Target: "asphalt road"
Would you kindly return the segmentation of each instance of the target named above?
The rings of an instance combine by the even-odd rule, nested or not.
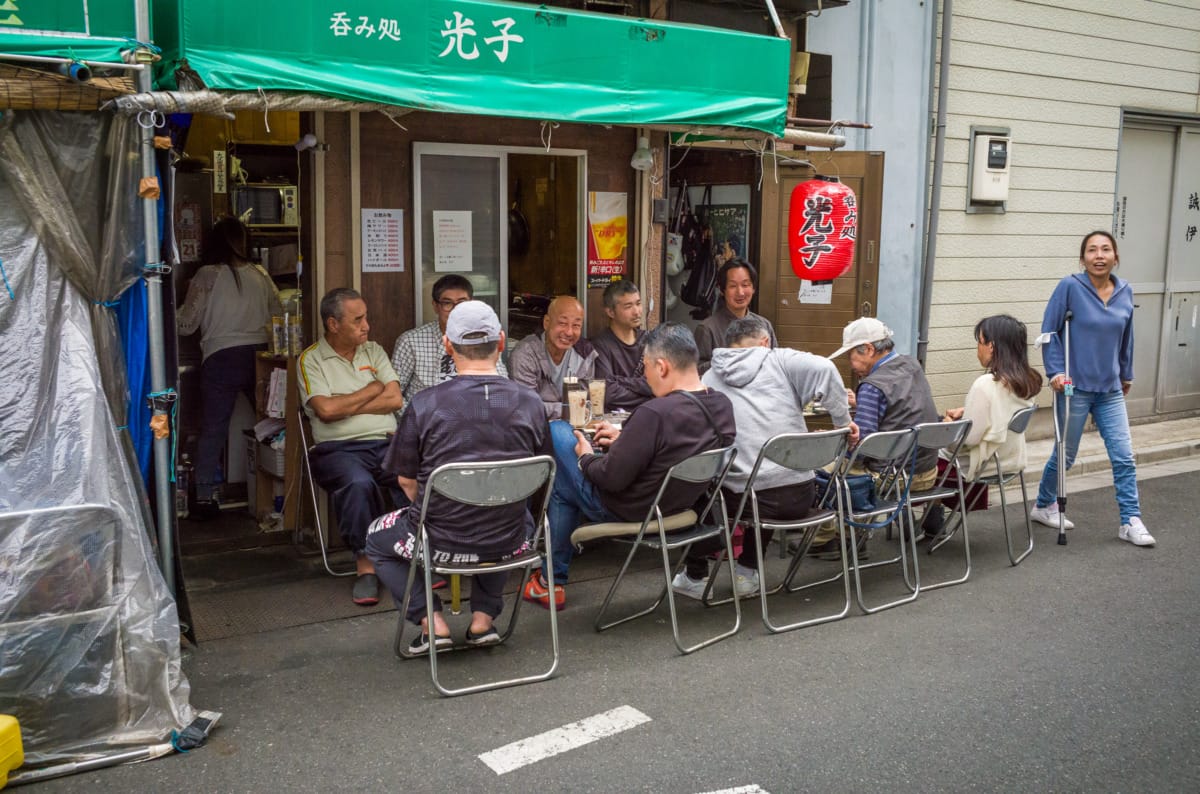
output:
[[[1072,496],[1070,513],[1077,525],[1066,548],[1054,545],[1055,531],[1037,527],[1035,553],[1016,569],[1008,566],[997,509],[972,515],[974,572],[965,585],[926,593],[909,606],[775,636],[763,631],[756,601],[747,601],[737,636],[685,658],[676,653],[665,611],[599,635],[590,629],[605,583],[574,584],[561,619],[562,663],[559,675],[547,683],[452,699],[434,694],[425,660],[401,662],[390,654],[394,615],[374,615],[207,643],[185,661],[195,706],[224,714],[207,745],[188,754],[36,784],[30,791],[575,791],[579,792],[842,791],[1200,791],[1200,634],[1197,630],[1200,471],[1141,482],[1147,524],[1159,542],[1154,550],[1119,542],[1111,487]],[[448,680],[461,682],[546,665],[546,612],[531,608],[508,647],[455,654],[441,665]],[[635,725],[500,775],[479,757],[517,763],[529,749],[498,748],[617,709]],[[684,603],[680,615],[690,636],[717,631],[733,610]],[[799,594],[772,598],[781,620],[828,606],[836,591],[810,600]],[[866,597],[879,599],[902,592],[895,570],[871,572]],[[952,572],[960,546],[952,545],[923,560],[926,579]],[[627,604],[660,581],[645,570],[636,574]]]

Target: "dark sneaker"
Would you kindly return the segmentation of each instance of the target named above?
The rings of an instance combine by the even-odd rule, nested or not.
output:
[[[823,543],[811,545],[806,552],[808,556],[819,557],[823,555],[837,552],[839,548],[839,539],[835,537]],[[789,550],[795,553],[799,547],[799,540],[789,545]]]
[[[430,646],[428,634],[420,633],[413,640],[408,649],[409,653],[414,654],[418,654],[428,652]],[[436,646],[438,650],[446,650],[452,648],[454,644],[453,639],[448,636],[438,636],[435,640]]]
[[[379,580],[375,574],[360,574],[356,579],[352,592],[352,598],[354,603],[361,606],[372,606],[379,603]]]
[[[468,628],[466,632],[465,639],[466,645],[473,647],[481,647],[499,644],[502,639],[493,625],[479,634],[475,634]]]
[[[932,504],[927,508],[921,524],[927,538],[933,538],[941,534],[945,524],[945,508],[940,504]]]
[[[857,556],[859,561],[870,559],[866,549],[868,539],[868,533],[859,533],[857,539]],[[819,556],[819,559],[827,561],[840,561],[842,556],[841,550],[838,544],[838,539],[836,538],[831,541],[834,545],[832,550]]]

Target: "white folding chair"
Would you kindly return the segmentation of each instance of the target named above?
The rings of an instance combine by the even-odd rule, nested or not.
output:
[[[919,491],[910,491],[908,499],[911,508],[921,504],[933,504],[950,497],[958,497],[957,515],[961,518],[950,531],[930,545],[929,554],[946,543],[961,523],[965,571],[960,577],[931,584],[927,582],[922,584],[922,590],[931,590],[963,583],[968,580],[971,570],[971,561],[966,505],[963,492],[962,477],[957,475],[957,466],[953,463],[971,428],[972,420],[959,420],[951,422],[934,422],[918,424],[915,428],[917,434],[916,441],[918,449],[935,450],[946,450],[951,462],[931,488]],[[946,485],[951,473],[956,473],[953,484]],[[917,528],[911,526],[911,531],[915,533]]]
[[[900,533],[899,556],[863,565],[858,554],[858,533],[865,530],[869,535],[907,517],[908,523],[912,525],[912,514],[908,499],[908,490],[912,479],[916,456],[916,430],[909,428],[903,430],[875,432],[863,439],[846,459],[845,464],[835,476],[836,486],[841,489],[841,502],[844,523],[851,529],[843,547],[843,558],[849,553],[854,577],[857,602],[864,613],[870,614],[914,601],[921,589],[914,533]],[[905,585],[911,594],[868,608],[863,599],[863,570],[899,563]],[[848,478],[851,470],[865,468],[867,459],[882,472],[879,481],[875,506],[869,510],[856,511],[853,506]],[[910,551],[912,570],[910,579],[909,564]]]
[[[652,613],[666,598],[668,604],[675,644],[682,654],[688,654],[733,635],[739,630],[741,617],[740,604],[734,598],[735,622],[731,629],[689,646],[684,645],[680,636],[675,597],[671,585],[674,574],[681,568],[688,548],[695,543],[717,537],[723,538],[732,591],[735,587],[732,537],[726,508],[720,488],[736,453],[732,446],[700,453],[675,465],[667,472],[645,517],[641,522],[612,522],[582,525],[572,533],[571,542],[576,545],[599,538],[607,537],[631,545],[630,550],[608,591],[594,624],[597,631],[602,631]],[[648,607],[631,615],[606,623],[604,617],[636,553],[641,548],[661,551],[664,587],[656,600]],[[694,485],[707,484],[710,495],[704,510],[698,515],[694,510],[685,510],[664,517],[659,506],[664,494],[674,481]],[[678,549],[682,549],[677,564],[671,564],[669,553]]]
[[[507,626],[500,634],[502,644],[510,637],[516,626],[522,602],[520,595],[532,571],[542,564],[537,542],[544,539],[547,559],[552,559],[551,537],[546,530],[546,515],[556,464],[551,456],[543,455],[509,461],[450,463],[437,467],[426,484],[415,532],[414,554],[403,601],[399,606],[399,618],[394,644],[395,654],[403,658],[415,658],[426,653],[410,654],[403,643],[408,607],[418,566],[423,572],[426,604],[433,605],[433,575],[452,576],[470,576],[522,569],[522,577]],[[431,497],[435,494],[460,503],[482,508],[492,508],[524,502],[540,490],[545,491],[534,517],[535,531],[527,552],[501,562],[434,564],[425,524]],[[452,689],[443,686],[438,677],[438,654],[471,647],[458,645],[438,651],[436,641],[427,643],[433,685],[444,696],[454,696],[542,681],[551,677],[559,666],[559,647],[556,608],[552,598],[549,611],[553,662],[545,672],[517,678],[505,679]],[[551,593],[554,587],[552,566],[546,565],[546,577]]]
[[[998,452],[994,452],[987,460],[981,462],[975,478],[965,483],[965,490],[970,490],[970,486],[977,484],[988,486],[996,486],[999,493],[1001,505],[1001,514],[1006,540],[1006,549],[1011,565],[1016,566],[1026,558],[1033,550],[1033,533],[1030,518],[1026,484],[1022,470],[1005,472],[1001,464]],[[1015,479],[1020,485],[1022,498],[1021,503],[1026,529],[1026,541],[1024,549],[1018,554],[1014,551],[1012,534],[1008,522],[1005,489]],[[1015,411],[1008,425],[1009,433],[1024,434],[1032,417],[1037,411],[1036,405]],[[935,549],[950,536],[948,534],[930,550]]]
[[[776,435],[767,441],[760,450],[735,514],[744,523],[748,502],[750,510],[750,525],[754,534],[760,582],[759,592],[763,624],[770,633],[779,633],[841,619],[849,613],[851,604],[850,580],[846,555],[841,555],[842,573],[838,576],[793,587],[792,582],[818,528],[832,521],[836,523],[840,545],[845,546],[845,527],[840,503],[841,489],[830,488],[834,501],[833,509],[815,509],[805,517],[789,521],[774,519],[765,522],[761,517],[754,484],[763,465],[768,462],[795,471],[812,471],[819,468],[840,468],[848,448],[849,428],[808,433],[789,433]],[[767,597],[785,589],[789,592],[796,592],[839,580],[843,580],[845,601],[839,612],[782,625],[771,623]],[[764,556],[763,529],[780,533],[781,545],[786,546],[783,533],[800,530],[802,534],[784,576],[774,588],[767,589]]]

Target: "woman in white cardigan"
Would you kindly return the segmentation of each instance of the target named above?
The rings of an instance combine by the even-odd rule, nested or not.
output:
[[[1008,315],[993,315],[980,320],[974,328],[978,360],[987,372],[975,380],[968,392],[964,407],[947,410],[943,420],[971,419],[972,425],[960,453],[969,456],[965,476],[969,481],[982,474],[992,474],[991,457],[996,452],[1004,471],[1016,471],[1026,466],[1025,434],[1009,433],[1008,424],[1015,412],[1032,404],[1042,386],[1043,376],[1029,365],[1026,325]],[[967,489],[968,510],[987,509],[987,487],[980,486]],[[935,535],[941,528],[943,516],[939,508],[931,508],[922,524],[927,535]],[[947,500],[947,507],[956,507]],[[938,467],[944,468],[945,460]]]

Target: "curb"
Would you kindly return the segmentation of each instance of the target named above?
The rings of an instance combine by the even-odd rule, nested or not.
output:
[[[1180,459],[1200,454],[1200,439],[1187,439],[1187,440],[1151,446],[1135,451],[1135,464],[1140,466]],[[1110,471],[1111,463],[1106,453],[1078,457],[1069,471],[1074,476]],[[1044,457],[1039,464],[1026,466],[1025,475],[1027,482],[1032,478],[1040,478],[1045,462]]]

